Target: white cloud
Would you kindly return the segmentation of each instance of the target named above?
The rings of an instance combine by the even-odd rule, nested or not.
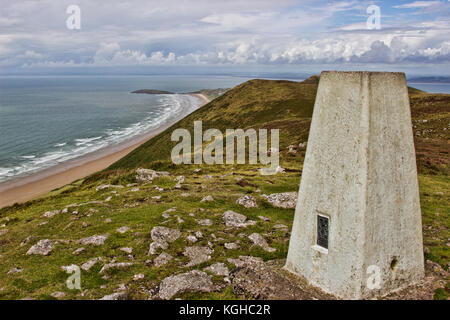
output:
[[[414,2],[401,5],[394,6],[394,8],[403,9],[419,8],[423,8],[435,5],[438,5],[442,3],[439,1],[414,1]]]
[[[82,29],[75,31],[65,28],[66,8],[72,2],[68,0],[57,1],[44,0],[40,1],[6,2],[0,16],[0,65],[13,67],[56,66],[84,67],[107,66],[135,66],[200,64],[221,65],[321,63],[406,63],[442,63],[449,62],[448,46],[450,30],[449,22],[445,19],[431,18],[407,21],[396,17],[385,21],[383,17],[381,30],[366,30],[366,7],[371,1],[268,0],[248,1],[235,0],[225,1],[201,0],[190,1],[160,0],[146,1],[142,0],[78,1],[81,11]],[[436,1],[417,1],[397,6],[400,10],[410,8],[426,8],[440,2]],[[40,12],[34,16],[29,12]]]

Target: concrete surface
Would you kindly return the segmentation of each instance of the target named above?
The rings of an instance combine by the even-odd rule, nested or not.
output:
[[[357,299],[381,296],[419,281],[424,275],[421,217],[416,164],[408,93],[404,74],[383,72],[330,72],[322,72],[314,109],[286,265],[287,270],[303,277],[312,285],[319,287],[324,291],[345,299]],[[329,217],[329,230],[328,249],[317,245],[317,214]]]

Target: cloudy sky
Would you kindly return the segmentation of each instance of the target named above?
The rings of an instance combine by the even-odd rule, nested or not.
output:
[[[448,0],[344,1],[294,0],[78,0],[0,0],[0,73],[25,73],[40,70],[82,70],[138,68],[142,70],[160,67],[170,68],[188,66],[242,70],[256,66],[261,70],[289,70],[334,68],[345,69],[360,69],[415,70],[420,74],[450,74],[450,5]],[[81,9],[80,29],[69,29],[66,24],[71,15],[66,12],[69,5],[76,5]],[[367,8],[373,4],[381,8],[380,29],[368,28],[367,21],[372,12],[368,13]]]

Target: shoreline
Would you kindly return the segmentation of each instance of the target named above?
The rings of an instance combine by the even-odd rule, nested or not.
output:
[[[188,94],[197,98],[201,101],[195,109],[185,110],[178,116],[157,128],[151,131],[114,146],[109,146],[80,157],[57,165],[32,174],[27,176],[0,183],[0,208],[12,205],[16,203],[22,203],[30,200],[71,183],[108,167],[153,137],[165,130],[202,106],[211,101],[202,94]]]

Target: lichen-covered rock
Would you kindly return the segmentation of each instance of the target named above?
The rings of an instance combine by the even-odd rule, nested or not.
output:
[[[118,233],[123,234],[130,230],[130,227],[126,226],[123,226],[115,230],[118,232]]]
[[[273,206],[283,208],[295,208],[297,204],[298,193],[296,192],[286,192],[282,193],[276,193],[268,195],[261,195],[266,198],[268,202],[272,204]]]
[[[107,234],[103,235],[94,235],[89,237],[83,238],[79,240],[79,243],[83,245],[89,245],[89,244],[98,246],[99,245],[103,245],[105,240],[107,239],[109,235]]]
[[[29,255],[33,254],[40,255],[47,255],[53,250],[54,242],[48,239],[46,239],[38,241],[38,243],[34,245],[28,250],[26,254]]]
[[[161,226],[155,226],[151,231],[151,237],[153,241],[165,241],[169,243],[171,243],[178,239],[181,235],[180,231],[176,229],[173,229]]]
[[[30,236],[29,236],[23,240],[20,244],[20,247],[22,247],[29,243],[31,241],[35,240],[36,238],[36,237],[32,235]]]
[[[43,214],[43,217],[50,218],[51,218],[56,215],[60,214],[62,212],[59,210],[51,210],[53,211],[48,211]]]
[[[196,219],[196,222],[201,225],[206,226],[210,226],[212,225],[212,221],[209,219]]]
[[[174,258],[169,254],[165,252],[162,252],[158,257],[154,259],[154,265],[157,267],[159,267],[166,264],[171,260]]]
[[[252,233],[248,238],[256,245],[259,246],[268,252],[274,252],[277,250],[274,248],[269,247],[267,242],[260,234],[256,233]]]
[[[89,271],[92,267],[100,261],[103,261],[103,258],[99,257],[92,259],[81,265],[81,269],[86,270],[84,271]]]
[[[186,238],[187,241],[191,243],[194,243],[198,241],[197,237],[193,235],[188,235]]]
[[[99,273],[101,274],[110,269],[121,269],[129,267],[133,265],[134,265],[134,263],[128,262],[115,262],[117,263],[113,263],[105,264],[102,268]]]
[[[205,268],[204,270],[212,273],[215,275],[224,276],[228,276],[229,274],[229,270],[225,264],[221,262],[210,265],[210,266]]]
[[[152,182],[154,178],[157,178],[161,176],[167,176],[170,174],[167,172],[158,172],[154,170],[150,169],[148,169],[138,168],[136,171],[137,175],[136,176],[136,180],[140,182]]]
[[[209,202],[214,201],[214,198],[210,195],[206,195],[208,196],[203,197],[201,201],[199,202]]]
[[[109,184],[105,185],[101,185],[96,187],[96,191],[97,191],[110,188],[124,188],[124,186],[120,185],[112,185]]]
[[[187,292],[210,292],[215,290],[216,288],[213,283],[210,276],[203,272],[198,270],[194,270],[189,272],[181,274],[170,276],[162,280],[160,287],[159,295],[161,299],[165,299],[167,300],[180,293]]]
[[[200,264],[207,261],[211,259],[211,255],[214,251],[214,250],[207,247],[195,246],[191,246],[193,247],[186,247],[184,252],[183,253],[184,255],[189,257],[191,259],[190,260],[186,266],[187,267],[188,267]]]
[[[107,295],[101,298],[100,300],[127,300],[128,298],[128,293],[125,291],[120,291],[122,292],[118,292],[108,295]]]
[[[237,249],[239,247],[237,243],[230,242],[232,243],[226,243],[225,242],[224,247],[229,250]]]
[[[65,297],[66,293],[59,291],[57,291],[50,294],[50,295],[55,298],[57,299]]]
[[[149,254],[156,254],[158,249],[160,248],[164,250],[168,248],[169,244],[175,241],[181,236],[181,232],[178,230],[160,226],[155,226],[151,231],[151,237],[153,241],[150,245]]]
[[[247,208],[258,207],[258,206],[253,196],[249,195],[244,195],[237,199],[236,203],[243,206]]]
[[[250,225],[254,225],[256,222],[251,220],[247,220],[246,216],[235,212],[230,210],[224,212],[223,217],[224,222],[227,227],[246,227]]]
[[[15,267],[11,269],[7,272],[7,274],[11,274],[22,273],[23,271],[23,269],[21,268]]]
[[[261,258],[246,256],[240,256],[239,259],[228,259],[229,262],[234,264],[238,267],[230,271],[230,279],[234,294],[238,296],[245,296],[260,300],[305,300],[312,299],[312,295],[306,292],[300,287],[265,264]]]

